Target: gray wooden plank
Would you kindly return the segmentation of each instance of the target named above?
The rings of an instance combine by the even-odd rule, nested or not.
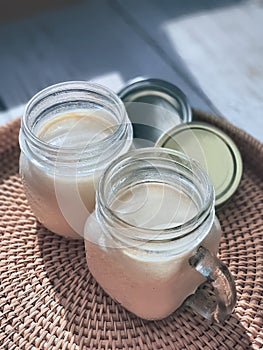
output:
[[[263,26],[263,14],[262,1],[211,1],[205,0],[201,2],[175,2],[171,0],[165,0],[161,2],[157,0],[147,0],[142,2],[126,0],[117,0],[118,4],[127,15],[133,18],[140,30],[147,33],[157,45],[161,47],[165,54],[179,66],[182,61],[194,78],[196,83],[218,110],[229,120],[238,126],[246,130],[259,139],[263,141],[263,120],[262,116],[263,104],[263,48],[262,44]]]
[[[176,44],[189,68],[205,92],[214,103],[217,108],[231,121],[235,124],[248,131],[263,142],[263,120],[262,116],[263,104],[263,48],[262,44],[263,26],[263,8],[258,8],[247,4],[226,10],[221,10],[211,14],[204,14],[188,20],[183,20],[178,27],[174,28],[172,24],[167,26],[167,33],[170,33],[170,40]],[[210,35],[205,34],[210,28]]]
[[[0,25],[0,96],[8,108],[15,108],[15,112],[20,111],[19,106],[24,103],[34,94],[41,89],[57,82],[68,80],[89,80],[103,83],[116,91],[127,81],[137,76],[146,76],[162,78],[173,82],[183,89],[190,98],[191,103],[196,107],[210,110],[210,108],[183,76],[175,72],[145,40],[127,24],[117,12],[105,1],[94,1],[88,0],[76,5],[65,8],[59,11],[54,11],[16,22]],[[2,122],[11,117],[12,112],[0,113]]]

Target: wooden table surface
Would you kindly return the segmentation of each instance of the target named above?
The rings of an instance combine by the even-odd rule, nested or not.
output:
[[[65,80],[89,80],[104,84],[117,91],[129,80],[139,76],[162,78],[179,86],[188,97],[192,106],[221,115],[259,139],[263,142],[263,0],[240,1],[236,0],[189,0],[184,2],[172,0],[82,0],[72,5],[19,20],[0,23],[0,124],[21,114],[25,103],[39,90],[49,85]]]

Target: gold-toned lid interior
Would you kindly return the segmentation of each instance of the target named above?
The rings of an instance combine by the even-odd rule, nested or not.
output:
[[[234,142],[225,133],[211,125],[198,122],[194,122],[175,127],[160,137],[156,144],[158,146],[177,150],[186,154],[190,157],[198,161],[207,172],[212,183],[215,189],[216,199],[216,203],[215,204],[217,208],[224,204],[233,194],[239,185],[242,173],[242,160],[239,152]]]

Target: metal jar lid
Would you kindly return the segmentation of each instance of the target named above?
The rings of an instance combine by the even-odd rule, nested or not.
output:
[[[117,93],[124,103],[130,119],[133,125],[135,146],[138,147],[153,146],[161,134],[162,134],[171,128],[182,123],[190,122],[192,119],[192,113],[191,108],[184,93],[176,86],[166,81],[158,79],[144,79],[140,78],[127,83],[129,84]]]
[[[190,157],[198,161],[208,173],[211,182],[215,189],[215,205],[217,209],[227,202],[236,190],[240,182],[242,174],[242,159],[239,151],[232,139],[219,129],[209,124],[198,122],[194,122],[185,125],[181,125],[170,130],[165,134],[160,137],[156,144],[156,146],[178,150],[186,154]]]

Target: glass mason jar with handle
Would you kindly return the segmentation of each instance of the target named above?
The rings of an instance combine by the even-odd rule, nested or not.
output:
[[[197,163],[178,152],[161,148],[148,148],[130,151],[110,164],[101,178],[97,192],[96,209],[86,222],[84,235],[87,263],[93,276],[109,295],[130,311],[145,319],[161,319],[169,315],[185,302],[198,312],[207,318],[220,321],[232,312],[236,299],[235,284],[228,269],[216,256],[221,234],[220,225],[215,215],[214,204],[214,191],[206,174]],[[206,279],[214,286],[215,304],[210,300],[202,289],[196,290]]]
[[[128,151],[132,143],[132,127],[123,104],[116,94],[102,86],[82,81],[70,81],[51,86],[41,91],[32,98],[27,105],[22,120],[19,140],[21,149],[20,164],[20,172],[26,195],[32,210],[40,222],[50,230],[63,236],[73,238],[83,238],[83,230],[86,219],[94,209],[95,203],[95,195],[98,179],[107,165],[115,158]]]

